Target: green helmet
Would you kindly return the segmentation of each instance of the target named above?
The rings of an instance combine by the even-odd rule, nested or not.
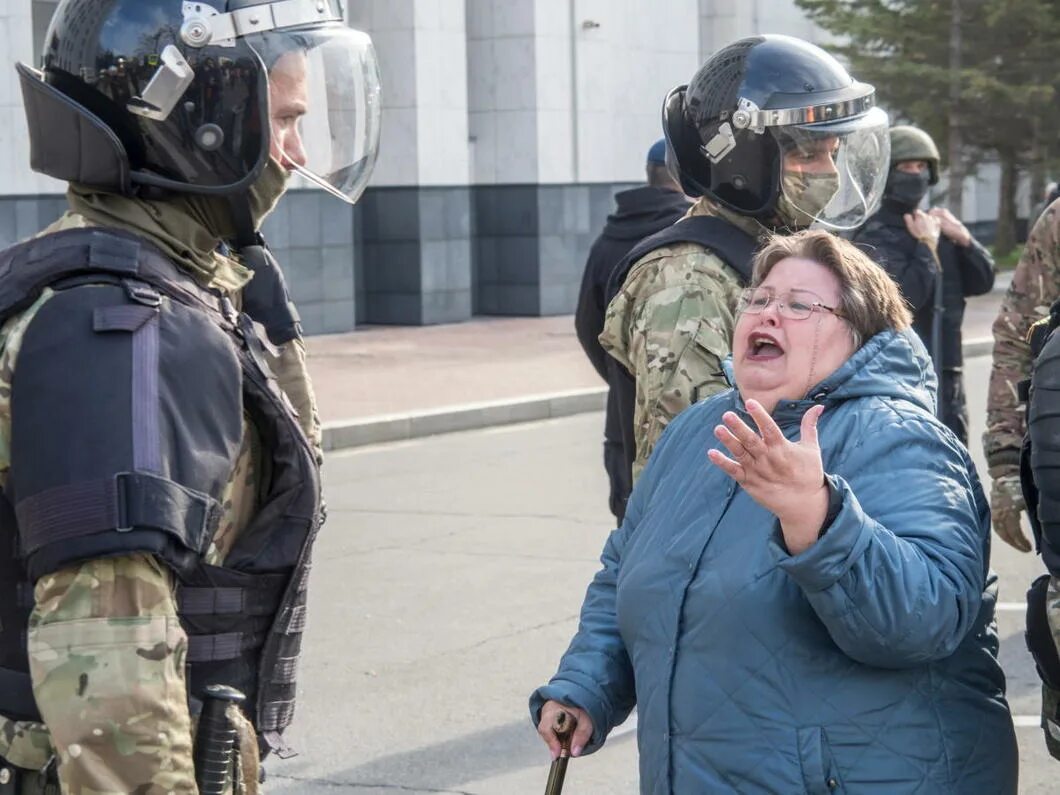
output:
[[[940,157],[936,144],[928,134],[919,128],[909,125],[899,125],[891,128],[889,132],[891,145],[890,160],[892,167],[898,162],[920,160],[928,162],[930,174],[930,184],[934,185],[938,182]]]

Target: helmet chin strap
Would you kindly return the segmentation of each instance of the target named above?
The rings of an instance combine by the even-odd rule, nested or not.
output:
[[[236,232],[235,239],[230,241],[238,252],[249,246],[264,245],[264,239],[255,227],[249,195],[245,191],[229,195],[227,199]]]
[[[255,229],[249,196],[243,192],[229,196],[229,203],[236,231],[236,238],[233,242],[240,257],[255,275],[242,291],[242,311],[264,327],[270,342],[278,347],[302,336],[300,317],[289,293],[283,273],[260,232]]]

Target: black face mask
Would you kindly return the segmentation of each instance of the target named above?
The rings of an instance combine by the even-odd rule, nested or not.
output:
[[[930,174],[927,170],[914,174],[896,170],[892,170],[889,176],[883,197],[911,209],[917,207],[928,191],[930,179]]]

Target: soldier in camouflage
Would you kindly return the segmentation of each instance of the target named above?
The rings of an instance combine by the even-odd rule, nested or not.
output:
[[[1032,359],[1029,331],[1032,325],[1048,316],[1051,304],[1060,298],[1060,201],[1055,201],[1043,212],[1033,227],[993,326],[994,348],[988,395],[986,428],[983,438],[984,451],[992,482],[991,501],[993,528],[1000,538],[1018,550],[1028,552],[1032,548],[1022,525],[1022,516],[1025,506],[1020,484],[1020,451],[1026,431],[1025,411],[1018,394],[1018,384],[1030,377]]]
[[[832,229],[855,229],[876,209],[886,177],[888,150],[886,114],[874,107],[874,88],[855,81],[833,57],[814,45],[786,36],[768,35],[739,40],[708,59],[688,84],[672,91],[663,105],[668,163],[686,194],[699,199],[683,220],[637,249],[618,273],[600,342],[620,366],[610,380],[612,389],[627,390],[631,432],[625,451],[636,479],[665,428],[682,409],[729,386],[721,365],[730,353],[736,297],[749,278],[748,265],[758,241],[769,234],[791,232],[816,223]],[[689,223],[707,217],[716,219],[713,225]]]
[[[349,203],[356,201],[371,174],[377,146],[379,89],[369,37],[344,25],[341,5],[328,0],[294,9],[284,2],[229,0],[227,14],[202,4],[139,0],[135,7],[118,0],[61,0],[51,24],[41,72],[20,65],[35,170],[69,182],[69,211],[33,241],[0,254],[6,268],[36,250],[56,252],[47,267],[67,267],[52,240],[88,240],[88,267],[78,278],[46,285],[0,322],[0,529],[5,541],[0,568],[0,793],[196,793],[192,680],[209,683],[226,670],[260,691],[236,719],[244,765],[231,769],[228,790],[255,791],[257,749],[283,749],[281,732],[290,718],[297,650],[310,545],[321,518],[317,469],[322,459],[320,426],[300,330],[280,275],[256,231],[285,191],[293,171]],[[67,376],[41,360],[56,305],[73,306],[123,285],[128,304],[96,310],[95,332],[127,328],[139,311],[163,317],[156,375],[139,376],[145,349],[134,349],[132,430],[137,456],[160,459],[142,471],[117,473],[123,483],[153,482],[173,503],[149,514],[204,528],[202,544],[187,549],[157,535],[162,525],[83,528],[93,508],[51,495],[72,493],[64,480],[62,442],[72,463],[99,457],[100,476],[107,474],[106,453],[91,432],[50,445],[45,428],[28,429],[26,407]],[[128,268],[129,240],[134,259],[145,251],[182,275],[156,291],[153,282],[103,277],[92,267]],[[247,622],[244,648],[189,654],[197,641],[217,642],[221,635],[204,635],[196,620],[233,620]],[[215,471],[216,490],[203,493],[179,481],[180,454],[197,469]],[[78,401],[122,416],[105,384],[91,383],[74,390]],[[44,537],[45,559],[28,552],[29,518],[48,515],[43,535],[64,527],[63,543]],[[202,364],[201,372],[181,373],[189,387],[169,387],[169,364]],[[167,334],[166,317],[193,317],[188,339]],[[20,502],[37,468],[54,488]],[[234,376],[217,394],[195,390],[210,383],[216,359],[218,373]],[[288,527],[297,527],[301,540],[281,555],[270,531],[291,540]],[[245,606],[235,613],[216,606],[225,593],[239,595]],[[279,560],[287,567],[260,578],[255,560]],[[239,12],[254,6],[255,33],[244,33]],[[247,587],[216,588],[192,578],[201,574]],[[30,432],[42,434],[39,457],[21,441]],[[289,652],[278,669],[264,639]],[[181,510],[209,505],[201,525]],[[173,308],[188,295],[201,297],[197,310]],[[302,129],[323,131],[313,147],[302,139]],[[52,347],[57,362],[74,360],[64,347]],[[187,348],[175,361],[165,358],[177,341]],[[269,604],[256,604],[270,575]],[[289,683],[290,697],[276,695],[275,683]],[[115,53],[115,32],[129,52]],[[279,496],[276,481],[294,477]]]
[[[937,401],[938,416],[964,444],[968,445],[968,416],[964,383],[961,328],[968,297],[985,294],[993,288],[995,272],[992,256],[957,218],[946,209],[938,206],[927,211],[918,209],[930,187],[939,180],[939,152],[928,133],[907,124],[891,128],[891,166],[881,208],[851,239],[895,280],[914,313],[914,328],[931,354],[939,382]]]
[[[1060,339],[1056,333],[1060,318],[1060,199],[1048,206],[1032,228],[1012,282],[993,327],[995,339],[994,359],[989,387],[987,429],[984,435],[984,447],[993,483],[991,499],[994,530],[1004,541],[1024,552],[1032,548],[1022,527],[1023,512],[1027,509],[1037,548],[1049,572],[1035,580],[1027,592],[1027,643],[1042,681],[1042,725],[1047,749],[1054,758],[1060,759],[1060,529],[1060,481],[1057,477],[1058,436],[1055,389]]]

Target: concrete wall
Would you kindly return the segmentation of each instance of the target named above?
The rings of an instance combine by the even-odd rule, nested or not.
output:
[[[776,33],[795,36],[822,46],[826,45],[830,36],[807,19],[795,4],[794,0],[741,0],[737,3],[730,0],[699,0],[699,22],[700,50],[704,57],[739,38],[766,33]]]
[[[660,106],[668,89],[688,81],[705,56],[735,39],[761,32],[783,32],[826,45],[829,37],[807,21],[792,0],[363,0],[348,4],[351,24],[371,33],[380,59],[383,83],[383,126],[380,159],[369,188],[355,209],[297,182],[263,230],[287,269],[289,282],[310,333],[345,331],[364,323],[428,324],[461,321],[475,314],[552,314],[572,312],[587,250],[613,205],[613,192],[642,181],[645,150],[661,135]],[[0,81],[0,246],[32,234],[61,212],[63,185],[31,172],[21,96],[13,68]],[[35,63],[55,0],[4,0],[0,5],[0,60]],[[965,218],[988,235],[997,211],[997,167],[986,163],[965,187]]]
[[[634,0],[467,0],[469,126],[475,226],[474,311],[485,314],[552,314],[572,312],[588,248],[612,206],[615,189],[643,180],[646,149],[661,136],[660,107],[667,90],[687,80],[699,63],[696,0],[650,3]]]
[[[351,5],[350,24],[371,32],[383,76],[383,143],[371,186],[358,208],[364,260],[359,266],[358,304],[363,307],[362,321],[370,323],[424,324],[454,322],[470,318],[472,310],[471,192],[468,187],[470,154],[468,143],[467,38],[464,0],[372,0]]]

